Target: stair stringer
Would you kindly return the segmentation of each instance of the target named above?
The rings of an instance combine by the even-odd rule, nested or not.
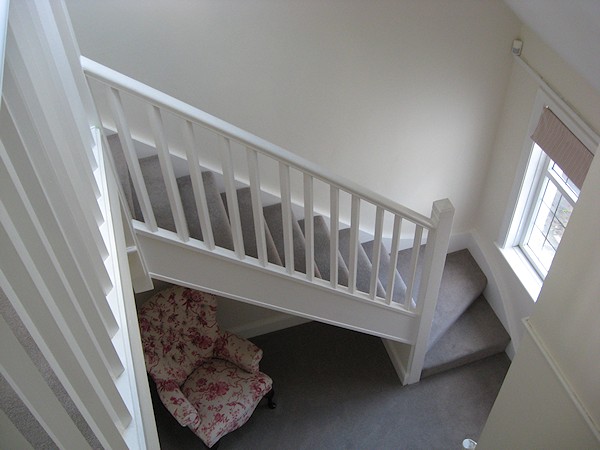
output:
[[[176,240],[176,234],[163,230],[153,234],[142,230],[143,224],[134,221],[137,234],[150,274],[154,278],[204,291],[280,312],[326,323],[394,341],[412,345],[415,341],[419,324],[419,317],[416,313],[391,305],[347,293],[340,289],[332,289],[327,281],[319,280],[308,281],[305,275],[300,273],[290,275],[285,272],[285,268],[271,264],[264,268],[256,259],[247,257],[242,261],[233,258],[233,252],[223,249],[205,250],[201,241],[191,240],[186,244]]]

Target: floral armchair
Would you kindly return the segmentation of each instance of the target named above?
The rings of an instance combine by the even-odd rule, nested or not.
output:
[[[142,341],[147,371],[156,383],[158,394],[163,404],[182,426],[188,426],[210,448],[224,435],[242,426],[249,418],[262,398],[267,395],[269,407],[274,408],[272,382],[270,377],[259,371],[259,363],[262,357],[262,351],[252,343],[229,332],[220,330],[216,320],[217,303],[213,295],[181,287],[172,287],[160,292],[147,301],[140,310],[139,317]]]

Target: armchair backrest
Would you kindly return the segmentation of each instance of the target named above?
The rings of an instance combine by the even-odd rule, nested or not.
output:
[[[213,357],[214,348],[220,333],[216,318],[217,307],[214,295],[182,287],[176,286],[162,291],[155,295],[142,306],[139,315],[140,328],[147,370],[155,381],[174,381],[180,386],[194,370],[203,362]]]

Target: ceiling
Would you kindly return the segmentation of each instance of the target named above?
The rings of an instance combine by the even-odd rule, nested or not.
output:
[[[600,92],[600,0],[504,0],[520,19],[524,23],[535,32],[569,64],[583,76],[594,88]]]

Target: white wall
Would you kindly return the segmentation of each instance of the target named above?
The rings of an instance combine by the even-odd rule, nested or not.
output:
[[[600,221],[600,204],[597,199],[600,188],[600,159],[595,157],[564,236],[530,319],[527,334],[508,373],[480,440],[480,448],[598,448],[600,444],[600,392],[598,388],[600,333],[600,303],[597,296],[600,291],[600,240],[597,235]]]
[[[519,64],[514,64],[505,98],[504,108],[501,117],[486,178],[486,183],[479,207],[475,233],[478,239],[478,243],[490,267],[499,289],[496,299],[491,291],[488,298],[492,304],[505,304],[505,311],[497,311],[513,338],[513,345],[517,346],[523,331],[521,319],[530,315],[535,303],[494,244],[498,239],[505,212],[509,206],[509,201],[524,143],[538,85]],[[596,91],[528,28],[524,27],[519,34],[524,43],[522,56],[567,103],[596,131],[600,131],[600,93]]]
[[[455,232],[472,229],[510,69],[510,45],[521,25],[502,1],[384,0],[223,1],[211,0],[184,1],[156,0],[119,1],[67,0],[82,54],[166,92],[341,174],[428,216],[433,200],[449,196],[456,208]]]

